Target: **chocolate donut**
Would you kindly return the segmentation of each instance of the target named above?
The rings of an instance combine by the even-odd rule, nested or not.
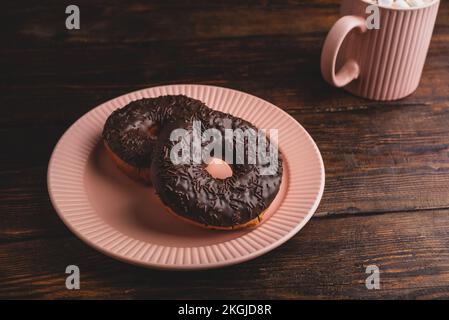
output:
[[[142,181],[146,183],[150,183],[150,170],[152,157],[154,149],[158,141],[158,134],[165,124],[173,120],[191,116],[201,109],[206,108],[205,104],[198,100],[193,99],[183,95],[170,95],[153,98],[147,98],[131,102],[127,105],[113,112],[106,121],[103,131],[103,137],[106,148],[110,156],[121,170],[134,179]]]
[[[259,163],[249,164],[236,161],[236,136],[226,137],[225,129],[258,130],[253,125],[243,119],[210,109],[203,108],[195,114],[171,123],[164,128],[161,133],[153,155],[151,170],[151,180],[161,200],[175,215],[195,224],[212,229],[236,229],[255,225],[259,223],[264,212],[274,199],[279,190],[282,178],[282,161],[281,154],[277,153],[277,169],[275,173],[268,175],[261,174],[263,170],[273,163]],[[222,133],[223,144],[222,155],[226,154],[226,148],[232,148],[233,164],[229,164],[232,169],[232,176],[222,179],[215,179],[206,169],[207,163],[184,163],[174,164],[170,157],[171,150],[180,141],[171,141],[170,136],[174,129],[179,128],[184,129],[187,137],[192,134],[194,121],[200,121],[202,132],[213,127]],[[244,145],[245,159],[252,146],[246,138],[240,141]],[[271,146],[268,138],[267,149]],[[211,157],[216,156],[211,152]],[[207,146],[203,143],[203,147]]]

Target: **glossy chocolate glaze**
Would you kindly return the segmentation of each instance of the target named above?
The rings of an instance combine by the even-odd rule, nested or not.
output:
[[[167,122],[177,119],[191,116],[199,110],[207,107],[201,101],[193,99],[183,95],[170,95],[154,98],[147,98],[131,102],[122,108],[115,111],[110,115],[105,124],[103,132],[103,137],[111,150],[120,158],[127,163],[138,168],[149,168],[151,165],[152,154],[158,140],[158,136],[160,129],[164,127]]]
[[[282,178],[282,158],[279,152],[278,157],[278,169],[275,175],[260,175],[263,164],[230,164],[234,175],[225,179],[215,179],[206,170],[206,164],[184,164],[174,165],[170,159],[170,151],[177,141],[172,142],[169,138],[173,129],[182,128],[191,133],[193,120],[200,120],[204,125],[202,129],[215,128],[223,132],[225,128],[240,129],[244,130],[251,129],[258,130],[252,124],[239,118],[220,112],[204,108],[191,117],[178,120],[169,124],[162,130],[159,141],[155,149],[151,170],[151,177],[153,185],[164,204],[183,217],[207,226],[230,228],[244,224],[258,217],[271,204],[279,190]],[[249,145],[245,139],[245,151]],[[224,141],[226,147],[228,141]]]

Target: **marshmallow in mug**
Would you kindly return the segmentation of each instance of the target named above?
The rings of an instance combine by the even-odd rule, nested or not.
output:
[[[367,0],[367,2],[374,4],[376,4],[383,7],[400,8],[405,8],[422,7],[427,5],[434,1],[435,0]]]

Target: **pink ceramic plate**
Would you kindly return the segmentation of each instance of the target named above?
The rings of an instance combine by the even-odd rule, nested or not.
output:
[[[320,153],[316,145],[304,128],[285,112],[273,105],[252,95],[229,89],[211,86],[195,85],[171,85],[140,90],[109,101],[93,109],[73,124],[62,137],[53,151],[48,170],[48,187],[51,200],[61,219],[79,238],[98,250],[117,259],[142,266],[169,269],[206,269],[239,263],[259,256],[279,246],[298,232],[309,220],[317,208],[324,189],[324,167]],[[146,187],[130,180],[116,168],[106,155],[101,142],[101,135],[104,122],[112,111],[134,100],[146,97],[155,97],[169,94],[182,94],[201,100],[212,108],[238,116],[251,122],[260,128],[277,128],[279,132],[279,146],[285,160],[284,174],[280,192],[265,214],[264,222],[256,228],[238,231],[216,231],[204,229],[186,223],[168,214],[151,187]]]

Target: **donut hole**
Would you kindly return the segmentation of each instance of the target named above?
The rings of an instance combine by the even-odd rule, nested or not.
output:
[[[213,178],[218,179],[225,179],[233,176],[233,171],[230,165],[223,160],[218,158],[211,158],[208,162],[206,168],[206,170]]]

